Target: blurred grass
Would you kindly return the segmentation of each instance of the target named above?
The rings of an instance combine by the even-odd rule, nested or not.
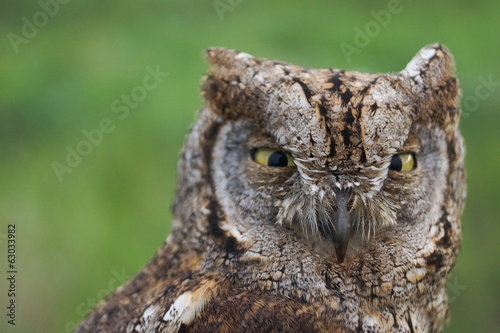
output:
[[[154,253],[169,232],[170,208],[174,190],[177,156],[196,109],[202,104],[197,83],[207,67],[199,54],[208,46],[223,46],[238,49],[259,56],[284,60],[311,67],[332,67],[364,71],[399,71],[423,45],[438,41],[449,47],[455,57],[464,97],[474,96],[479,76],[500,82],[498,59],[500,48],[498,15],[500,3],[495,1],[401,1],[402,12],[392,16],[390,23],[348,62],[339,46],[342,41],[354,45],[355,27],[362,29],[373,19],[369,11],[387,9],[387,1],[334,2],[330,1],[243,1],[220,20],[212,1],[100,1],[72,2],[59,6],[59,12],[26,44],[21,44],[16,54],[6,35],[11,32],[21,34],[23,16],[29,19],[40,10],[40,4],[5,0],[0,13],[0,137],[0,236],[7,234],[7,223],[16,223],[18,230],[18,310],[16,328],[7,327],[5,314],[0,319],[0,332],[67,332],[112,286],[117,272],[133,275]],[[467,144],[468,202],[463,222],[464,240],[449,291],[451,298],[451,321],[444,332],[498,331],[500,327],[500,289],[498,204],[500,181],[498,176],[500,104],[499,94],[496,90],[460,123]],[[51,166],[54,161],[64,163],[67,146],[74,148],[84,137],[81,131],[95,129],[103,118],[111,118],[115,127],[81,164],[59,182]],[[111,102],[141,83],[147,68],[157,66],[170,75],[125,119],[121,120],[111,110]],[[2,272],[5,266],[5,239],[0,238]],[[7,301],[2,277],[0,304],[3,308]]]

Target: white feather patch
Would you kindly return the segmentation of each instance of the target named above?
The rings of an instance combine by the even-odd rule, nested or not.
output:
[[[420,74],[422,68],[428,61],[430,59],[436,54],[436,49],[432,48],[425,48],[419,52],[417,56],[416,56],[408,63],[406,67],[402,72],[403,74],[413,78],[421,86],[423,86],[423,82],[422,78]]]
[[[242,235],[235,224],[227,223],[225,224],[223,224],[219,227],[225,231],[226,231],[238,241],[236,242],[242,243],[248,241],[248,239]]]
[[[436,53],[436,49],[432,48],[424,48],[420,53],[420,55],[422,58],[427,60],[433,57]]]
[[[235,57],[237,59],[243,59],[250,58],[254,58],[253,56],[247,53],[242,52],[238,53]]]
[[[154,328],[151,326],[154,324],[153,320],[157,313],[159,309],[159,307],[154,305],[152,305],[146,309],[143,314],[141,320],[142,318],[142,325],[140,324],[136,325],[134,329],[137,332],[153,332]]]
[[[176,332],[179,328],[181,324],[188,324],[192,322],[197,314],[202,310],[204,306],[218,289],[216,282],[212,280],[208,280],[197,289],[193,291],[187,291],[180,295],[170,307],[169,309],[162,318],[167,324],[167,328],[166,332]]]

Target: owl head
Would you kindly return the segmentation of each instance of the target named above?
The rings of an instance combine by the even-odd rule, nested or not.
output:
[[[207,151],[210,174],[206,177],[212,184],[224,218],[257,231],[261,225],[270,225],[293,232],[305,241],[320,244],[324,250],[335,255],[339,262],[368,245],[373,238],[382,237],[388,232],[410,233],[428,235],[430,228],[436,227],[437,238],[446,242],[445,247],[455,253],[460,239],[459,217],[464,199],[463,143],[457,128],[459,116],[459,90],[452,57],[442,45],[434,44],[423,48],[400,73],[388,74],[369,74],[333,69],[313,69],[296,66],[288,63],[257,58],[245,53],[219,48],[207,49],[206,56],[211,68],[203,79],[202,92],[206,103],[205,116],[199,116],[196,132],[214,140],[204,140],[200,153]],[[208,130],[199,130],[208,123],[217,125]],[[194,167],[183,163],[182,170]]]
[[[115,331],[233,331],[438,332],[447,313],[446,278],[455,261],[461,236],[460,218],[465,197],[464,150],[458,127],[460,94],[451,55],[444,47],[434,44],[423,48],[401,72],[392,74],[366,74],[335,69],[310,69],[282,62],[256,58],[241,52],[218,48],[207,50],[206,56],[211,66],[201,85],[205,104],[186,139],[178,164],[178,179],[173,211],[172,232],[154,257],[134,278],[106,298],[80,325],[76,332]]]

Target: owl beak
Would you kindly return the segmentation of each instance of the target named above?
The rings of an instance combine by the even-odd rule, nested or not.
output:
[[[344,260],[350,238],[349,225],[349,220],[348,203],[351,192],[344,190],[337,192],[336,197],[337,208],[332,217],[333,228],[324,228],[324,232],[326,237],[334,244],[335,248],[336,255],[339,262],[343,262]]]

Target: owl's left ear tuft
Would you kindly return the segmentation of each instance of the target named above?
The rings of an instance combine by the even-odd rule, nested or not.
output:
[[[444,129],[454,131],[458,124],[460,113],[459,103],[461,94],[457,78],[455,74],[455,66],[453,57],[449,51],[443,46],[439,44],[431,44],[421,49],[418,53],[408,64],[404,70],[400,72],[400,76],[406,79],[410,79],[413,83],[411,87],[419,98],[424,107],[419,108],[419,114],[421,118],[438,124]]]
[[[424,90],[431,89],[436,89],[446,84],[450,79],[455,79],[455,66],[453,57],[446,47],[440,44],[436,43],[425,46],[417,54],[408,64],[404,70],[400,72],[401,75],[409,77],[415,81],[420,88]]]

